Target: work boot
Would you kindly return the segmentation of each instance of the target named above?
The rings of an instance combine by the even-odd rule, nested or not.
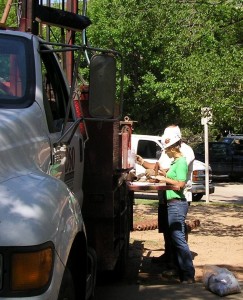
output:
[[[179,273],[177,269],[175,268],[171,269],[169,269],[162,272],[162,274],[163,276],[168,278],[175,277],[179,277]]]
[[[182,284],[191,284],[195,283],[195,279],[193,278],[192,278],[185,280],[181,281]]]

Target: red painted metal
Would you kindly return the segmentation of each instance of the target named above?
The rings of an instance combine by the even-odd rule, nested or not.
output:
[[[133,129],[133,123],[135,122],[131,121],[128,117],[126,117],[123,119],[125,120],[120,122],[121,130],[121,149],[122,165],[122,169],[126,169],[131,168],[133,167],[131,163],[131,159],[130,159],[129,155],[131,155],[131,137]]]
[[[65,66],[67,78],[70,85],[72,84],[72,78],[74,66],[74,55],[73,51],[68,51],[70,52],[66,52],[66,62]],[[78,0],[67,0],[67,4],[66,8],[68,12],[69,11],[77,14],[78,12]],[[75,32],[70,30],[66,32],[66,43],[70,45],[73,45],[75,42]],[[62,0],[63,2],[65,1],[63,0]]]
[[[81,99],[74,99],[74,104],[76,115],[78,118],[83,117],[90,117],[88,110],[88,104],[89,90],[89,86],[87,85],[82,85],[80,88],[81,93],[80,98]],[[85,127],[83,122],[81,122],[79,126],[81,134],[85,137],[86,137],[86,132]]]

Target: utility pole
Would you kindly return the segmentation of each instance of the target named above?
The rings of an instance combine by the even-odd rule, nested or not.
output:
[[[208,141],[208,124],[212,124],[212,109],[209,107],[203,107],[205,108],[201,108],[201,114],[202,118],[201,119],[201,124],[204,125],[204,138],[205,156],[205,177],[206,199],[206,203],[209,203],[209,160]]]

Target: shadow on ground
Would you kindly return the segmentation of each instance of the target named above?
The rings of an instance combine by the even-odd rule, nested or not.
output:
[[[107,277],[103,277],[102,283],[99,282],[95,291],[94,300],[142,300],[172,300],[176,299],[185,300],[189,299],[192,300],[215,300],[221,298],[206,289],[201,282],[197,281],[197,283],[192,285],[185,285],[179,284],[176,278],[168,280],[161,275],[162,268],[157,264],[152,263],[150,252],[145,249],[142,241],[134,241],[130,246],[129,255],[126,272],[122,280],[116,281],[113,276]],[[229,295],[227,296],[227,300],[238,300],[242,299],[242,293]],[[243,284],[241,281],[241,290],[243,290]],[[241,270],[236,270],[239,272],[243,272],[242,267]],[[162,248],[157,250],[161,252]],[[147,253],[146,257],[143,253]],[[229,266],[221,266],[226,268]],[[193,256],[197,255],[195,252]]]

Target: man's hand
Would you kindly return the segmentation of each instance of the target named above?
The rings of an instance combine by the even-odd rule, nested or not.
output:
[[[145,174],[147,177],[154,176],[155,174],[155,170],[153,169],[146,169]]]
[[[137,164],[141,165],[144,163],[144,159],[139,155],[136,155],[136,163],[139,163]]]
[[[164,176],[158,175],[155,177],[158,181],[159,179],[159,182],[165,182],[165,178],[166,179]]]
[[[163,169],[159,169],[158,171],[158,175],[166,176],[166,171],[168,170]]]

